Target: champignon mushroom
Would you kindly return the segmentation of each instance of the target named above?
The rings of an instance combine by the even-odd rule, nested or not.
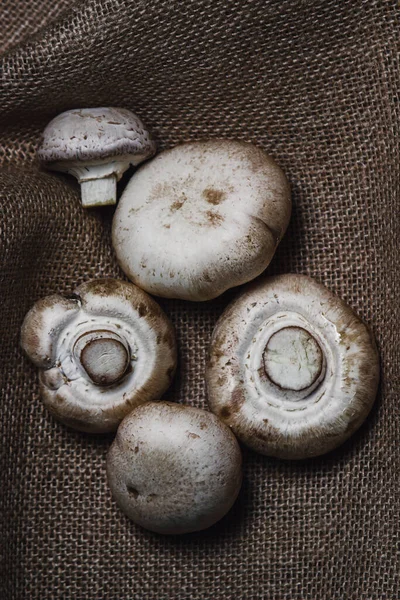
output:
[[[289,184],[281,169],[264,151],[249,143],[225,140],[184,143],[160,154],[141,168],[130,181],[122,196],[113,221],[113,245],[121,267],[132,281],[150,293],[166,297],[202,301],[214,298],[230,288],[247,282],[257,276],[267,267],[288,224],[291,208]]]
[[[93,432],[103,432],[115,430],[122,418],[136,406],[149,400],[157,400],[169,386],[176,367],[176,345],[173,326],[156,302],[144,292],[132,284],[112,279],[90,281],[79,286],[71,298],[54,295],[39,300],[28,313],[22,325],[21,345],[28,356],[40,370],[40,390],[44,403],[52,414],[65,424],[82,431]]]
[[[81,185],[82,204],[86,207],[116,204],[116,184],[130,165],[137,165],[154,154],[156,147],[144,125],[136,115],[126,109],[114,108],[92,108],[66,111],[53,119],[44,130],[42,143],[37,153],[39,160],[49,169],[68,173],[76,177]]]
[[[281,458],[300,459],[320,455],[337,447],[359,428],[371,409],[377,390],[379,375],[379,358],[372,334],[347,304],[310,278],[302,275],[290,274],[268,278],[251,286],[225,310],[213,333],[206,376],[210,408],[230,426],[239,439],[257,452]]]
[[[107,457],[107,467],[108,481],[114,498],[124,513],[137,524],[152,531],[164,534],[183,534],[208,528],[224,516],[232,506],[240,490],[242,478],[240,448],[233,434],[215,415],[200,409],[167,402],[144,404],[131,412],[122,422]]]

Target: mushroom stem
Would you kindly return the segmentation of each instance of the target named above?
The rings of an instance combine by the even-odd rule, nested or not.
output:
[[[88,342],[81,352],[80,358],[82,366],[92,381],[97,385],[101,386],[112,385],[120,381],[126,373],[129,363],[129,356],[124,344],[115,339],[109,338],[103,338],[101,339],[94,339]]]
[[[81,181],[81,191],[82,203],[84,207],[111,205],[116,204],[116,187],[117,179],[115,175],[111,175],[103,178]]]
[[[287,326],[274,333],[270,338],[265,349],[263,357],[265,373],[272,382],[281,389],[296,391],[312,391],[316,383],[321,380],[322,371],[326,372],[322,351],[316,339],[305,329],[295,326]]]

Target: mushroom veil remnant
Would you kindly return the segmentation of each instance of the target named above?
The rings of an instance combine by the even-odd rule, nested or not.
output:
[[[270,278],[248,287],[223,313],[213,333],[206,376],[210,407],[234,432],[245,444],[260,453],[282,458],[299,459],[320,455],[337,447],[359,428],[369,412],[375,399],[379,378],[379,358],[374,340],[366,325],[357,317],[350,307],[323,286],[303,275],[289,274]]]
[[[107,475],[112,494],[123,512],[137,524],[152,531],[164,534],[182,534],[201,530],[211,526],[224,516],[232,506],[240,490],[242,479],[242,460],[239,445],[234,435],[215,415],[200,409],[167,402],[145,404],[133,410],[122,422],[107,457]]]
[[[54,118],[44,130],[42,143],[38,150],[37,155],[42,164],[49,169],[68,173],[77,178],[81,186],[82,205],[86,207],[116,204],[116,184],[130,165],[137,165],[154,154],[156,147],[144,125],[138,117],[128,110],[119,108],[88,108],[67,111]]]
[[[208,300],[216,297],[228,289],[249,281],[259,275],[268,265],[288,225],[291,210],[290,191],[287,179],[274,160],[259,148],[249,143],[226,140],[211,140],[183,144],[161,153],[139,169],[129,182],[122,196],[113,220],[113,245],[121,267],[132,281],[150,293],[160,296],[198,301]]]
[[[79,430],[91,432],[103,432],[115,430],[122,418],[136,406],[150,400],[158,400],[170,384],[176,367],[176,345],[173,326],[154,300],[134,285],[113,279],[92,280],[79,286],[72,297],[49,296],[38,301],[28,313],[22,326],[21,345],[28,356],[40,370],[40,390],[44,403],[53,415],[64,423]]]

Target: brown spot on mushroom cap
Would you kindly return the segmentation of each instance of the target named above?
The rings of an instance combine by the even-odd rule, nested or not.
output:
[[[162,338],[162,340],[166,345],[172,349],[176,346],[176,340],[175,333],[174,329],[170,328],[168,328],[165,332]]]
[[[227,381],[227,376],[223,374],[222,374],[218,377],[217,382],[217,383],[220,387],[224,387],[226,385]]]
[[[128,485],[127,487],[127,491],[129,495],[130,495],[135,499],[137,499],[139,495],[139,494],[138,490],[133,487]]]
[[[241,407],[244,403],[246,399],[244,388],[240,385],[238,385],[233,391],[231,395],[231,399],[230,406],[232,411],[234,412],[239,411]]]
[[[184,204],[184,201],[181,201],[177,200],[173,202],[170,207],[171,212],[175,212],[180,209],[181,209]]]
[[[147,315],[149,311],[148,307],[143,303],[140,303],[138,309],[139,316],[142,317]]]
[[[208,221],[211,226],[216,227],[220,225],[224,220],[224,218],[221,214],[214,210],[210,210],[205,212]]]
[[[212,343],[209,349],[208,362],[212,364],[217,362],[221,357],[226,356],[226,340],[227,336],[222,332],[215,336],[215,329],[213,338]]]
[[[224,191],[211,188],[208,188],[203,191],[203,195],[204,197],[207,202],[213,205],[217,205],[221,203],[226,197],[226,193]]]
[[[231,415],[231,411],[229,407],[225,406],[223,406],[219,411],[219,415],[222,419],[226,419],[230,417]]]

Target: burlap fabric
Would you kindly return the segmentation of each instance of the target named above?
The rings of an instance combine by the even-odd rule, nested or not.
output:
[[[53,21],[58,17],[73,3],[69,0],[54,0],[50,3],[49,0],[2,0],[0,4],[0,53],[10,49],[25,38],[35,33],[48,23]]]
[[[0,598],[4,600],[229,600],[399,599],[400,430],[399,393],[399,89],[399,9],[395,0],[322,0],[196,0],[91,0],[76,4],[59,19],[4,55],[0,110],[2,141],[0,252],[1,270],[1,507],[2,513]],[[299,463],[277,461],[245,451],[245,483],[237,505],[221,523],[205,532],[183,537],[161,537],[135,527],[117,508],[106,485],[105,456],[113,436],[89,436],[66,429],[51,418],[39,401],[36,372],[18,348],[19,328],[25,312],[41,295],[70,291],[81,282],[97,276],[121,276],[110,243],[110,225],[113,209],[83,211],[77,183],[69,177],[41,172],[33,160],[39,133],[52,117],[68,108],[105,105],[122,106],[137,112],[153,129],[162,149],[184,140],[220,136],[255,141],[272,154],[288,174],[293,190],[294,211],[289,230],[268,272],[272,273],[293,271],[310,274],[345,298],[371,326],[377,337],[382,359],[382,385],[376,405],[364,427],[338,451],[320,459]],[[161,302],[176,325],[180,348],[180,370],[168,398],[206,407],[204,380],[205,351],[214,323],[234,291],[211,303]],[[14,14],[12,32],[33,33],[61,3],[36,2],[37,15],[27,26],[33,10]]]

